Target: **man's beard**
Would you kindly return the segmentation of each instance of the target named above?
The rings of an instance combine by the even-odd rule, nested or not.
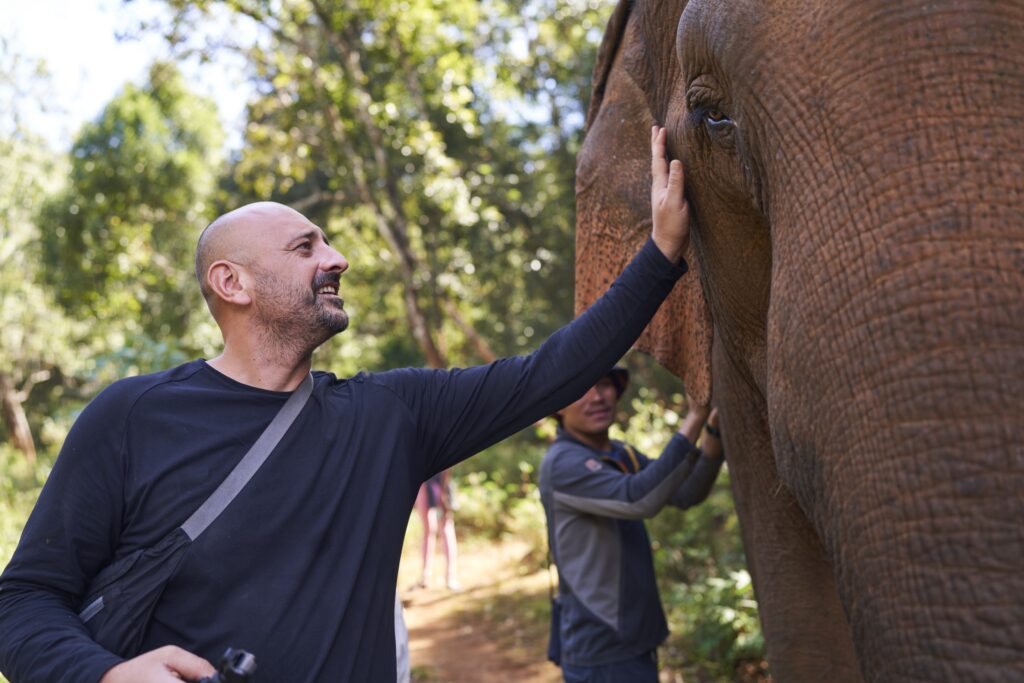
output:
[[[288,286],[269,273],[262,272],[254,273],[257,286],[254,302],[254,311],[268,342],[282,352],[303,355],[310,353],[330,338],[346,329],[348,325],[348,318],[341,299],[327,299],[317,294],[318,289],[326,284],[338,285],[339,275],[319,275],[309,288]]]

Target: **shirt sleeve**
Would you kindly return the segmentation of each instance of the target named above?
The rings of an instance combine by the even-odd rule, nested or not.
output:
[[[724,460],[722,457],[710,458],[700,455],[692,472],[675,492],[670,502],[673,506],[684,509],[694,506],[704,501],[710,493]]]
[[[375,376],[397,393],[410,409],[417,427],[417,440],[423,447],[415,456],[426,458],[427,476],[445,469],[573,402],[595,383],[632,346],[686,267],[685,263],[671,263],[649,239],[607,292],[582,315],[553,334],[530,355],[500,359],[490,364],[455,370],[400,369]]]
[[[691,474],[701,452],[683,436],[676,434],[658,459],[650,461],[637,473],[625,473],[616,468],[604,466],[592,452],[583,447],[568,448],[554,456],[551,465],[552,500],[556,504],[582,513],[622,519],[643,519],[652,517],[666,505]]]
[[[31,681],[39,683],[96,683],[106,671],[123,660],[95,643],[77,614],[89,581],[113,556],[121,526],[123,504],[121,447],[124,419],[120,392],[111,388],[100,394],[80,415],[70,432],[25,527],[17,549],[0,578],[0,669],[11,682]]]

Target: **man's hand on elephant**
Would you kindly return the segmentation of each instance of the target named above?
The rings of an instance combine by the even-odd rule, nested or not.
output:
[[[710,458],[717,458],[723,456],[723,447],[719,425],[718,411],[715,407],[711,411],[704,426],[704,430],[708,437],[702,441],[702,448],[706,456]]]
[[[176,646],[166,646],[148,652],[126,661],[112,668],[100,679],[100,683],[178,683],[182,680],[198,680],[214,674],[216,670],[208,661]]]
[[[701,429],[708,417],[709,407],[700,405],[691,398],[687,395],[687,412],[678,430],[686,439],[695,444],[700,434]]]
[[[688,394],[686,394],[687,417],[692,416],[695,420],[699,420],[701,426],[709,419],[709,417],[711,410],[710,406],[702,405],[696,401]]]
[[[666,129],[655,125],[652,129],[652,188],[651,192],[653,224],[652,239],[666,257],[674,262],[678,262],[683,256],[689,241],[689,207],[683,193],[684,187],[684,176],[682,164],[679,160],[668,161],[666,153]]]

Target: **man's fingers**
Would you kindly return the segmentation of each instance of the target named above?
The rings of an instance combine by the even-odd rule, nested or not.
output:
[[[197,680],[214,674],[216,670],[210,662],[181,648],[174,646],[167,646],[159,650],[164,664],[167,668],[188,680]]]
[[[685,251],[688,242],[689,210],[683,194],[683,170],[681,162],[675,161],[669,164],[666,154],[666,140],[667,134],[664,128],[655,127],[652,131],[652,180],[651,199],[653,224],[651,236],[655,244],[666,258],[677,263]]]
[[[684,170],[681,161],[677,160],[673,160],[670,165],[668,179],[668,189],[670,196],[681,197],[684,183]]]
[[[654,186],[658,188],[665,187],[667,182],[668,166],[665,156],[665,142],[666,134],[665,129],[655,125],[652,129],[652,140],[651,144],[652,156],[652,173]]]
[[[182,679],[197,680],[213,675],[215,671],[214,667],[206,660],[176,646],[165,646],[137,656],[121,663],[108,670],[101,679],[99,683],[171,683]]]

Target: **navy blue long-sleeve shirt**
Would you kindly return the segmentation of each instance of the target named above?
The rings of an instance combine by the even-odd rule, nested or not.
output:
[[[258,657],[257,681],[326,682],[395,680],[393,600],[404,533],[419,483],[573,401],[595,383],[632,344],[686,267],[670,263],[649,241],[609,291],[582,316],[547,339],[534,353],[472,368],[451,370],[403,369],[342,379],[316,371],[313,395],[272,455],[213,525],[191,545],[156,608],[142,651],[173,643],[215,662],[226,646],[247,649]],[[11,561],[0,579],[0,669],[14,683],[95,683],[121,659],[94,643],[76,613],[90,581],[101,568],[137,549],[152,546],[195,511],[244,455],[289,395],[241,385],[198,360],[161,373],[122,380],[110,386],[88,405],[70,432]]]

